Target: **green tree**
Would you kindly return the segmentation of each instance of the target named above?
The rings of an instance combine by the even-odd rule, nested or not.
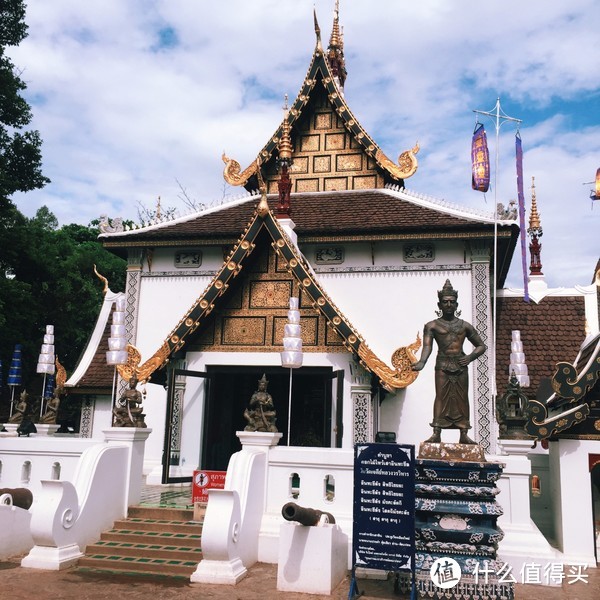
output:
[[[10,197],[17,191],[24,192],[43,187],[49,180],[41,172],[41,139],[38,131],[23,129],[31,123],[32,115],[30,107],[21,94],[26,89],[26,85],[21,78],[10,58],[6,54],[6,48],[19,45],[27,35],[27,26],[25,22],[25,3],[21,0],[3,0],[0,4],[0,208],[10,208]]]
[[[126,262],[108,251],[97,241],[98,229],[94,227],[72,224],[59,227],[56,218],[46,207],[41,207],[33,218],[28,219],[16,211],[11,211],[14,248],[9,265],[4,265],[6,275],[0,278],[0,354],[6,374],[15,343],[23,344],[23,365],[24,383],[28,384],[36,378],[35,370],[46,324],[54,324],[56,353],[70,376],[75,367],[95,324],[102,301],[103,285],[94,274],[94,265],[109,281],[113,291],[123,291],[125,283]]]

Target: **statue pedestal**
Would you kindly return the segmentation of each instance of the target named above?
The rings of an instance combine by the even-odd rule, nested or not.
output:
[[[320,526],[306,526],[296,523],[284,523],[280,525],[278,564],[277,589],[283,591],[330,595],[332,591],[346,576],[348,567],[347,560],[348,536],[335,524]]]
[[[419,458],[416,462],[416,520],[415,524],[416,544],[416,582],[419,596],[435,599],[514,599],[513,583],[500,581],[503,563],[497,560],[497,545],[503,537],[503,532],[497,525],[497,520],[503,511],[495,498],[499,491],[496,484],[502,473],[504,464],[480,461],[468,461],[465,457],[471,455],[483,456],[482,450],[476,445],[450,444],[422,444]],[[454,586],[444,588],[439,586],[443,574],[447,576],[444,565],[451,558],[460,566],[461,573],[452,572],[458,582]],[[442,460],[422,458],[422,454],[431,450],[446,455],[455,454],[458,458]],[[431,569],[437,559],[443,559],[437,585]],[[423,448],[423,446],[433,446],[442,448]]]
[[[3,425],[7,432],[3,432],[3,435],[10,436],[17,436],[17,430],[20,424],[16,423],[6,423]]]
[[[47,436],[54,435],[59,428],[60,428],[60,424],[36,424],[37,434],[39,436]]]
[[[419,449],[418,459],[425,459],[451,461],[485,462],[486,460],[482,447],[478,444],[440,443],[421,442]]]

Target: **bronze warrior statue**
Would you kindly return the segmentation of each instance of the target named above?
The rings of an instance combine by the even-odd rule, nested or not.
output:
[[[432,351],[433,339],[438,346],[435,368],[435,387],[436,391],[432,422],[433,434],[426,442],[441,443],[441,429],[460,429],[460,444],[476,444],[467,434],[470,427],[468,391],[468,364],[486,351],[486,347],[479,335],[472,325],[456,316],[458,293],[447,279],[442,290],[438,291],[438,306],[442,314],[439,318],[429,322],[424,326],[422,354],[419,361],[413,364],[412,369],[418,371],[423,369]],[[465,337],[475,347],[469,355],[465,354],[462,347]]]

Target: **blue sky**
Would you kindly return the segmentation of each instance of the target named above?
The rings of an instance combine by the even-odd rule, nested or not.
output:
[[[225,4],[176,0],[99,1],[55,0],[28,3],[29,38],[10,53],[28,85],[27,96],[34,109],[34,126],[42,134],[45,174],[53,180],[45,189],[16,197],[17,206],[28,216],[46,204],[62,223],[86,223],[102,214],[136,219],[139,203],[151,208],[159,195],[163,205],[184,210],[179,183],[194,200],[208,204],[241,192],[223,184],[221,154],[224,150],[246,167],[279,124],[284,93],[294,99],[306,74],[315,43],[312,12],[315,5],[325,43],[329,39],[334,0],[233,0]],[[507,115],[524,120],[519,130],[523,139],[525,194],[528,202],[533,175],[544,230],[542,254],[543,269],[550,286],[589,285],[600,253],[600,201],[592,208],[588,185],[600,164],[600,14],[595,0],[523,1],[372,0],[368,2],[340,1],[348,74],[344,96],[355,115],[391,159],[420,141],[419,171],[405,183],[410,189],[467,206],[492,209],[494,198],[504,203],[516,197],[513,124],[504,124],[499,135],[497,188],[484,196],[470,188],[470,145],[475,119],[473,109],[492,111],[498,96]],[[497,152],[493,121],[484,119],[492,156]],[[518,259],[514,261],[508,284],[520,287]]]

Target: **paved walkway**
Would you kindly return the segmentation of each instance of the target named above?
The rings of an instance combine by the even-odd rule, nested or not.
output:
[[[251,568],[249,575],[236,586],[228,586],[201,584],[192,584],[184,580],[172,581],[148,577],[110,576],[79,572],[74,568],[58,571],[45,571],[21,568],[18,557],[5,561],[0,561],[0,597],[9,600],[125,600],[171,600],[328,600],[344,600],[348,599],[349,581],[345,580],[336,588],[331,596],[313,595],[277,591],[277,565],[258,564]],[[516,600],[598,600],[600,596],[600,569],[589,569],[588,583],[565,584],[561,587],[516,585]],[[393,591],[393,580],[384,581],[359,581],[359,589],[363,594],[360,599],[367,600],[395,599],[408,598],[405,594],[395,595]]]
[[[0,562],[0,598],[14,600],[125,600],[171,600],[331,600],[347,600],[349,591],[349,578],[345,579],[333,592],[331,596],[313,595],[277,591],[277,566],[258,563],[251,568],[247,577],[235,586],[192,584],[185,580],[175,580],[138,576],[104,575],[78,571],[75,567],[60,571],[47,571],[21,568],[19,556]],[[553,587],[517,584],[515,590],[516,600],[600,600],[600,569],[590,568],[586,571],[588,583],[578,582],[570,584],[565,581],[561,587]],[[141,501],[143,505],[191,507],[191,493],[190,486],[144,486]],[[358,584],[362,600],[401,599],[408,598],[407,594],[395,595],[393,589],[393,579],[384,581],[360,580]]]

